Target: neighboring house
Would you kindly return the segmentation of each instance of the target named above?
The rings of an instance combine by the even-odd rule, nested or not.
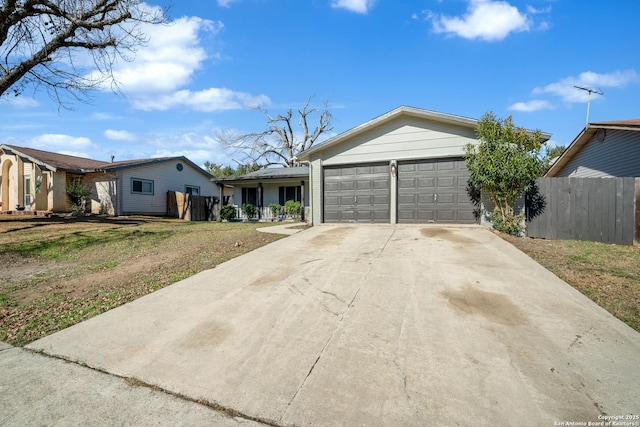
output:
[[[469,173],[463,158],[465,144],[478,144],[476,133],[478,120],[405,106],[402,106],[332,138],[299,154],[298,159],[310,165],[311,222],[315,224],[335,222],[394,223],[442,223],[477,224],[476,209],[467,192]],[[543,138],[548,139],[551,135],[543,134]]]
[[[261,219],[272,217],[268,204],[275,203],[283,206],[287,201],[291,200],[301,203],[303,221],[309,213],[305,212],[308,205],[309,195],[308,183],[309,179],[309,168],[305,166],[297,167],[266,168],[238,177],[222,179],[215,179],[218,185],[233,186],[234,192],[231,203],[239,207],[245,204],[251,204],[257,207]]]
[[[527,235],[534,238],[587,240],[607,243],[632,245],[640,243],[640,119],[589,123],[577,136],[562,154],[556,159],[543,178],[536,180],[536,193],[529,204]]]
[[[591,123],[587,125],[548,170],[545,177],[640,177],[640,119]]]
[[[0,199],[2,212],[17,209],[67,212],[71,209],[66,196],[66,188],[74,180],[79,180],[92,190],[90,212],[119,216],[133,214],[165,215],[167,211],[167,192],[172,191],[205,196],[215,196],[218,190],[210,181],[212,176],[185,157],[173,157],[113,162],[100,161],[10,145],[0,145]]]

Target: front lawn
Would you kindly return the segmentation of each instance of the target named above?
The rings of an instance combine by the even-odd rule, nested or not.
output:
[[[279,235],[258,232],[256,229],[269,224],[195,222],[153,217],[104,218],[94,217],[76,219],[54,218],[19,218],[0,215],[0,340],[15,345],[23,345],[116,307],[180,280],[283,237]]]

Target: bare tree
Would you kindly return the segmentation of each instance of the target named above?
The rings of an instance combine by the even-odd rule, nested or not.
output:
[[[111,69],[118,59],[129,60],[136,49],[147,41],[140,27],[144,23],[164,23],[164,14],[138,0],[2,0],[0,4],[0,97],[10,93],[20,95],[29,86],[36,90],[43,88],[63,107],[64,103],[63,96],[69,95],[78,100],[84,98],[90,91],[109,81],[117,86]],[[87,58],[91,59],[87,65]]]
[[[322,110],[310,107],[311,97],[309,97],[303,107],[297,110],[300,131],[294,131],[295,126],[293,109],[289,109],[286,114],[273,116],[264,108],[258,108],[267,118],[268,128],[262,132],[237,135],[227,131],[218,134],[218,138],[225,147],[244,156],[243,162],[247,164],[257,164],[263,167],[278,165],[289,167],[296,166],[296,156],[301,152],[310,148],[322,134],[332,131],[331,123],[332,117],[328,110],[325,102]]]

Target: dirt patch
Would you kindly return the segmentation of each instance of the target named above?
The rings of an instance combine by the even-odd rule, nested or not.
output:
[[[330,229],[316,236],[312,240],[313,244],[320,247],[337,245],[343,240],[345,236],[354,232],[356,228],[353,226],[338,226],[338,227]]]
[[[448,301],[451,307],[459,313],[467,315],[480,315],[491,322],[511,326],[517,326],[525,323],[527,319],[522,310],[511,302],[506,296],[499,294],[486,291],[468,285],[459,290],[442,292],[442,294]]]
[[[422,228],[420,231],[422,236],[428,238],[432,238],[445,240],[453,242],[453,243],[468,244],[474,243],[474,240],[469,238],[466,236],[459,234],[454,230],[446,228],[436,227],[431,227],[427,228]]]

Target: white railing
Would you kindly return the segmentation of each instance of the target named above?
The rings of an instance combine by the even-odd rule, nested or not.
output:
[[[255,207],[255,213],[252,217],[248,217],[243,211],[241,206],[235,206],[236,210],[236,220],[248,220],[269,222],[274,221],[302,221],[306,216],[302,215],[305,213],[305,207],[301,207],[298,212],[291,213],[287,213],[285,206],[281,207],[279,211],[274,214],[273,210],[269,207]]]

